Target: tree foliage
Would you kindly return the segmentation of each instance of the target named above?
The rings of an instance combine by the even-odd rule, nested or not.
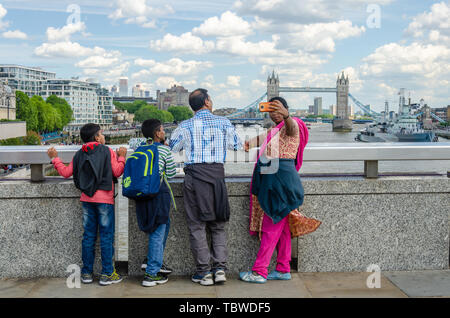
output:
[[[64,126],[65,126],[73,120],[73,112],[70,106],[65,99],[60,98],[54,95],[48,97],[46,102],[41,96],[36,95],[30,98],[24,93],[20,91],[16,91],[16,118],[27,122],[27,130],[42,132],[45,131],[51,131],[62,130]]]
[[[132,103],[123,103],[116,101],[113,102],[113,103],[117,109],[124,111],[126,110],[129,113],[134,114],[140,109],[145,106],[150,106],[143,100],[136,100]]]
[[[0,140],[0,146],[7,146],[26,145],[40,145],[41,143],[41,139],[39,135],[36,132],[32,131],[27,131],[27,135],[24,137],[9,138],[9,139]]]
[[[34,104],[31,104],[30,99],[26,94],[20,91],[16,91],[16,118],[21,120],[26,121],[27,129],[28,130],[38,131],[38,111]]]
[[[170,112],[173,116],[175,121],[183,121],[193,117],[193,113],[189,107],[183,106],[171,106],[168,108],[168,112]]]
[[[65,99],[57,97],[56,95],[52,95],[47,98],[46,102],[53,106],[59,113],[60,114],[62,127],[63,127],[70,123],[73,119],[73,112],[71,107]]]
[[[142,122],[148,119],[153,118],[157,119],[164,123],[171,122],[175,121],[173,116],[170,112],[162,110],[158,110],[155,106],[148,105],[142,107],[136,112],[135,117],[135,121],[140,122]]]

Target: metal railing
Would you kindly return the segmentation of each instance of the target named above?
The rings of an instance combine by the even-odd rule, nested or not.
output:
[[[428,160],[450,160],[450,142],[438,143],[369,143],[365,144],[355,143],[311,143],[305,148],[303,160],[309,162],[364,161],[364,176],[367,178],[378,178],[378,161],[405,161]],[[45,178],[43,171],[43,165],[50,164],[50,160],[47,155],[47,150],[51,146],[0,146],[0,164],[29,164],[31,167],[31,181],[43,181]],[[69,163],[81,146],[55,146],[59,156],[63,162]],[[252,156],[254,160],[255,152],[253,149],[253,155],[242,151],[234,152],[230,151],[227,156],[227,162],[244,163],[252,162]],[[183,162],[183,156],[179,155],[174,157],[178,163]],[[110,145],[111,148],[115,150],[122,146],[127,147],[127,145]],[[127,153],[130,155],[131,151]]]

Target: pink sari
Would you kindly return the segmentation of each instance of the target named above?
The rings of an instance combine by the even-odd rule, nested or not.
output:
[[[303,161],[303,152],[306,145],[308,141],[309,134],[308,129],[305,124],[301,119],[294,117],[291,118],[298,123],[299,129],[299,135],[300,141],[297,153],[296,162],[296,170],[299,171],[302,165]],[[283,120],[281,123],[271,130],[261,147],[258,154],[256,161],[257,162],[264,152],[268,144],[271,140],[281,129],[285,124]],[[253,197],[251,193],[252,189],[252,182],[250,185],[250,224],[252,224]],[[256,235],[259,233],[249,229],[250,235]],[[256,162],[255,166],[256,167]]]

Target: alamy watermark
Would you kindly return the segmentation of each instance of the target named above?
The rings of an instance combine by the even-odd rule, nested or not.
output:
[[[366,20],[366,24],[369,29],[380,29],[381,27],[381,9],[380,5],[376,4],[369,4],[367,8],[367,13],[369,13],[370,14]]]
[[[81,9],[79,5],[75,4],[71,4],[67,6],[66,11],[66,12],[71,13],[68,17],[66,21],[67,26],[68,25],[73,24],[77,24],[81,22]]]
[[[366,281],[366,286],[371,289],[376,288],[381,288],[381,270],[378,264],[370,264],[367,268],[367,272],[372,273],[368,277]]]
[[[81,288],[81,271],[79,266],[75,264],[72,264],[67,267],[66,272],[70,273],[70,274],[66,281],[66,286],[71,289],[76,288]]]

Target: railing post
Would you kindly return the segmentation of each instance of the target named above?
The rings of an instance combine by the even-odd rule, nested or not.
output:
[[[32,164],[30,165],[31,171],[31,181],[34,182],[40,182],[45,180],[45,178],[43,168],[43,164]]]
[[[378,161],[370,160],[365,160],[364,163],[364,174],[365,178],[378,178]]]

